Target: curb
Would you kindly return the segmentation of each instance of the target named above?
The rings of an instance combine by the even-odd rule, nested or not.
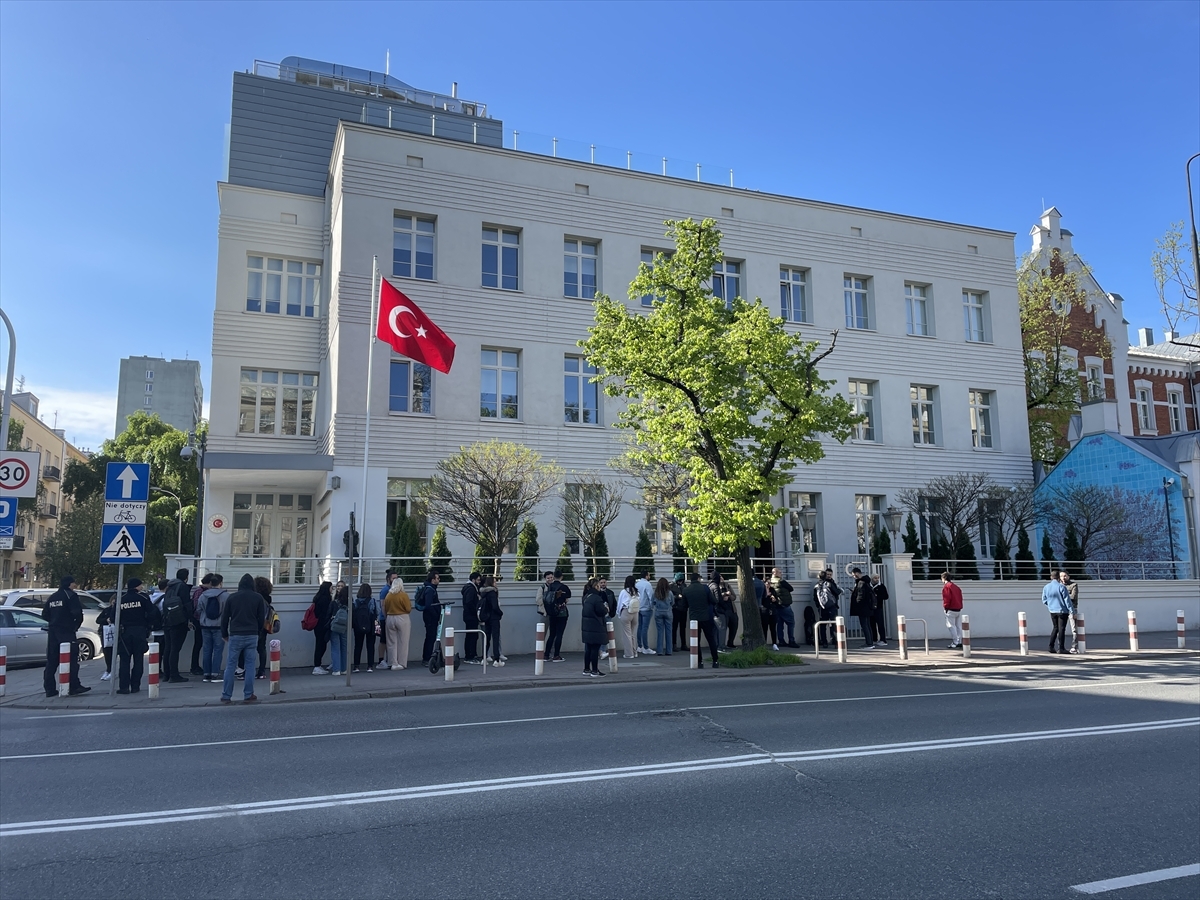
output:
[[[767,667],[744,669],[730,669],[700,676],[710,678],[763,677],[837,674],[989,668],[1026,665],[1051,662],[1032,656],[996,659],[955,657],[940,659],[932,656],[927,660],[843,664],[822,662],[816,666],[807,658],[802,666]],[[572,679],[543,677],[501,682],[399,688],[350,694],[333,694],[303,697],[278,697],[259,700],[260,705],[383,699],[449,694],[568,687],[585,683]],[[197,709],[223,706],[218,700],[172,705],[161,703],[143,706],[119,706],[116,702],[72,704],[65,706],[47,702],[22,703],[18,697],[0,702],[0,708],[34,710],[119,710],[123,711]],[[1099,651],[1075,657],[1074,661],[1086,663],[1121,662],[1147,658],[1200,657],[1200,650],[1165,649],[1110,653]],[[631,674],[617,680],[601,683],[622,685],[685,681],[695,678],[694,670],[681,668],[659,673]]]

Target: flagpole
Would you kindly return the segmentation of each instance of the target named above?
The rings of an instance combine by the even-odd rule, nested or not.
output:
[[[359,535],[360,539],[358,556],[359,564],[358,581],[361,585],[363,579],[363,564],[366,547],[365,536],[367,516],[367,509],[369,453],[373,364],[379,297],[378,274],[378,257],[373,255],[371,295],[371,314],[368,324],[369,343],[368,348],[366,390],[366,418],[364,432],[364,442],[362,480],[362,501],[359,525]],[[347,663],[351,652],[351,628],[348,627],[345,635],[346,647],[344,655],[346,659],[346,684],[350,687],[352,667]],[[350,542],[353,553],[353,531]]]

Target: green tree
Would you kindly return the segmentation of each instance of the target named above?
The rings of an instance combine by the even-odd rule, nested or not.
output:
[[[925,566],[923,561],[924,557],[913,514],[911,512],[906,516],[905,530],[902,536],[904,547],[904,552],[912,555],[912,577],[916,580],[922,580],[926,578]]]
[[[73,574],[83,589],[115,582],[116,568],[99,563],[101,525],[103,520],[104,502],[100,493],[78,503],[61,517],[57,531],[43,543],[35,568],[40,583],[56,585],[65,574]],[[126,567],[126,576],[130,577],[138,571],[135,567]]]
[[[638,575],[644,570],[654,575],[654,565],[651,540],[645,528],[639,528],[635,548],[635,557],[633,561],[633,572]]]
[[[532,520],[526,520],[518,536],[517,549],[517,558],[514,573],[514,579],[518,581],[539,581],[541,577],[539,569],[539,554],[538,533],[536,525]]]
[[[561,573],[562,580],[567,581],[574,581],[574,575],[572,557],[568,543],[564,542],[555,566]]]
[[[588,577],[611,576],[612,562],[609,553],[605,532],[601,531],[597,537],[595,543],[586,558]]]
[[[870,553],[870,557],[872,562],[877,564],[882,562],[882,556],[891,554],[892,550],[890,535],[883,529],[879,529],[877,533],[871,542]]]
[[[1035,556],[1031,549],[1029,532],[1023,523],[1019,528],[1017,534],[1017,551],[1015,555],[1015,569],[1016,577],[1021,580],[1036,580],[1037,569]]]
[[[1013,568],[1009,557],[1010,549],[1003,535],[1001,533],[997,538],[993,553],[993,578],[1000,580],[1007,580],[1011,578],[1013,573]]]
[[[516,535],[518,524],[555,491],[561,479],[562,470],[553,463],[544,462],[537,452],[523,445],[492,440],[466,447],[436,464],[434,476],[421,488],[420,496],[430,518],[445,523],[450,529],[472,541],[477,547],[476,559],[491,558],[490,574],[499,575],[500,551]],[[478,552],[480,548],[487,550],[481,557]]]
[[[419,533],[414,519],[401,509],[392,530],[391,537],[392,549],[391,568],[407,583],[422,582],[426,576],[425,567],[421,555]]]
[[[965,533],[961,533],[953,548],[954,558],[951,568],[956,577],[963,580],[979,580],[979,574],[975,549],[969,535]]]
[[[581,348],[600,373],[607,394],[628,401],[616,424],[634,436],[630,455],[643,461],[660,460],[685,467],[690,472],[692,494],[686,506],[669,510],[682,523],[682,544],[691,557],[704,558],[714,554],[736,555],[745,647],[762,646],[763,636],[752,584],[752,548],[769,537],[781,513],[772,500],[794,479],[797,466],[823,458],[822,437],[845,441],[860,417],[818,372],[817,364],[834,351],[836,332],[825,350],[793,333],[759,301],[715,298],[710,287],[714,266],[723,259],[715,220],[666,222],[676,252],[656,255],[652,267],[643,264],[628,293],[638,299],[637,312],[601,294],[596,299],[594,324]],[[639,304],[642,295],[656,298],[648,315]]]
[[[428,571],[438,573],[442,582],[450,583],[454,581],[454,574],[451,565],[451,556],[448,546],[446,531],[444,525],[440,524],[435,528],[430,553]]]
[[[1049,580],[1051,573],[1058,570],[1058,566],[1055,560],[1050,538],[1049,532],[1044,530],[1041,545],[1041,577],[1045,580]]]
[[[1085,558],[1074,523],[1068,522],[1065,527],[1063,538],[1063,555],[1064,567],[1071,577],[1078,580],[1083,577],[1083,565]]]

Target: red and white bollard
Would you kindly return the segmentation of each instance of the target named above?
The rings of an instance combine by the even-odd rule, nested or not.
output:
[[[270,673],[269,677],[270,681],[269,693],[272,694],[282,693],[280,678],[281,642],[277,639],[272,639],[269,645],[269,663]]]
[[[1138,632],[1135,611],[1129,610],[1127,613],[1130,649],[1131,652],[1139,652],[1139,647]]]
[[[0,646],[0,697],[5,696],[6,690],[6,676],[7,650],[6,646]]]
[[[907,635],[906,616],[900,615],[897,618],[897,629],[899,653],[901,661],[909,659],[908,652]]]
[[[1185,649],[1185,614],[1184,610],[1177,610],[1177,649]],[[3,660],[2,656],[4,648],[0,648],[0,695],[3,695]]]
[[[689,648],[690,654],[689,669],[695,669],[699,668],[699,643],[698,624],[697,620],[689,620]]]
[[[60,697],[68,696],[70,686],[69,682],[70,674],[70,643],[64,642],[59,644],[59,656],[58,679],[57,691]]]
[[[157,642],[149,643],[147,671],[148,698],[156,700],[159,696],[159,677],[160,655],[160,646]],[[249,677],[253,678],[253,674]]]
[[[1018,612],[1019,655],[1028,657],[1029,653],[1027,622],[1026,612]]]
[[[607,637],[607,642],[609,673],[616,673],[618,670],[614,623],[610,621],[606,621]]]
[[[962,639],[962,644],[963,658],[970,658],[971,654],[970,629],[969,615],[963,614],[961,617]]]
[[[1076,641],[1076,653],[1081,654],[1086,653],[1086,642],[1085,621],[1083,616],[1077,613],[1075,617]]]
[[[454,663],[455,659],[454,648],[454,631],[453,627],[446,627],[444,630],[443,643],[443,653],[445,665],[445,682],[454,682]]]
[[[545,634],[546,626],[544,622],[538,622],[536,626],[535,651],[535,675],[540,675],[544,674],[545,649]]]
[[[846,663],[848,658],[845,625],[845,619],[842,615],[835,618],[836,626],[837,649],[839,662]]]

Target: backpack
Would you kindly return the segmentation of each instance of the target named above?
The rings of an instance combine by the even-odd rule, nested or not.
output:
[[[211,621],[219,620],[221,615],[221,610],[220,597],[219,593],[213,593],[208,596],[205,602],[204,612],[205,618]]]
[[[338,604],[335,612],[331,619],[331,631],[335,633],[342,634],[346,633],[349,615],[347,608]]]
[[[186,624],[188,616],[177,586],[163,597],[163,623],[166,628]]]
[[[545,604],[546,586],[543,584],[538,590],[536,606],[537,608],[537,613],[542,616],[546,615],[547,610]]]
[[[281,620],[274,608],[268,605],[268,612],[265,618],[264,629],[267,634],[277,634],[281,629]]]
[[[301,624],[302,629],[306,631],[315,631],[318,624],[318,618],[315,609],[315,603],[311,603],[302,617]]]
[[[372,619],[370,611],[370,598],[358,598],[354,600],[353,609],[353,627],[356,632],[363,632],[372,631]]]
[[[417,591],[414,600],[414,609],[420,612],[425,611],[425,597],[427,585],[423,583]]]

